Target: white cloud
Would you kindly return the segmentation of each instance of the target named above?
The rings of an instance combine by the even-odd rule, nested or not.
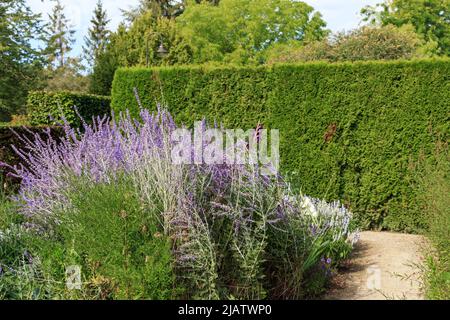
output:
[[[314,7],[318,11],[322,13],[324,19],[327,23],[329,29],[336,31],[349,30],[358,27],[359,24],[362,18],[360,14],[361,9],[368,5],[374,5],[383,1],[381,0],[302,0],[305,2]]]

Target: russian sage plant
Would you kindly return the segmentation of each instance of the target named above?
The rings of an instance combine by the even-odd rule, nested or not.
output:
[[[171,155],[174,146],[170,136],[177,127],[168,111],[161,109],[155,114],[141,109],[140,119],[133,119],[126,113],[111,117],[95,118],[92,125],[83,124],[83,129],[77,130],[64,123],[65,136],[59,140],[53,139],[48,132],[42,136],[35,134],[33,141],[23,138],[26,148],[16,151],[26,164],[11,169],[22,179],[21,190],[15,199],[30,228],[38,229],[42,234],[50,233],[55,225],[71,221],[61,215],[68,211],[89,219],[83,207],[73,201],[79,189],[94,190],[96,185],[113,185],[125,177],[130,183],[133,196],[138,202],[136,215],[144,221],[156,221],[156,227],[170,242],[176,276],[185,290],[182,297],[202,299],[226,299],[301,298],[306,296],[305,287],[312,272],[326,262],[330,261],[337,266],[340,260],[346,258],[351,247],[350,212],[337,203],[329,204],[323,201],[291,193],[289,186],[280,176],[263,176],[256,164],[185,165],[173,164]],[[85,184],[84,189],[73,183],[74,177]],[[206,131],[207,125],[204,121],[202,126]],[[78,234],[79,239],[89,240]]]

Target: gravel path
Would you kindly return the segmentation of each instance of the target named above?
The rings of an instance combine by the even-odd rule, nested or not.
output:
[[[385,232],[362,232],[360,240],[356,246],[351,260],[335,279],[333,289],[326,295],[325,299],[348,300],[369,300],[402,299],[412,300],[423,299],[423,295],[421,291],[420,272],[419,266],[422,261],[421,251],[425,242],[423,236]]]

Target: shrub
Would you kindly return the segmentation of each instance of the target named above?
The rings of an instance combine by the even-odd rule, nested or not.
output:
[[[175,271],[176,281],[174,294],[182,293],[182,298],[218,299],[302,298],[317,294],[326,282],[328,274],[314,272],[324,267],[337,266],[351,248],[349,223],[352,215],[338,204],[329,205],[319,201],[291,194],[289,186],[278,176],[263,176],[256,165],[177,165],[172,162],[171,154],[174,144],[171,137],[176,127],[170,115],[165,110],[152,115],[148,110],[141,110],[140,122],[122,113],[117,121],[98,117],[92,126],[84,124],[83,133],[77,136],[67,123],[64,127],[66,134],[58,145],[53,139],[31,141],[26,147],[29,153],[19,152],[27,159],[30,166],[17,168],[14,172],[24,180],[16,200],[29,228],[44,237],[53,237],[65,239],[63,247],[67,260],[84,265],[86,282],[96,284],[102,298],[167,298],[173,281],[171,270]],[[282,246],[286,243],[295,245],[288,251],[283,251]],[[312,274],[316,277],[314,290],[310,290]],[[286,275],[291,275],[296,281],[287,282]]]
[[[137,89],[142,106],[153,109],[157,100],[166,103],[178,124],[190,125],[204,116],[211,122],[217,120],[229,128],[250,128],[260,121],[267,128],[280,129],[281,168],[293,184],[309,195],[329,200],[342,199],[352,210],[365,228],[385,228],[393,230],[418,231],[426,227],[415,190],[417,168],[412,165],[422,153],[425,158],[433,158],[432,145],[436,139],[448,140],[450,130],[447,110],[450,103],[450,94],[448,77],[450,66],[449,60],[425,60],[410,62],[376,62],[337,64],[316,63],[301,65],[276,65],[270,68],[200,67],[183,67],[144,69],[140,68],[120,69],[116,72],[112,95],[112,108],[117,113],[128,108],[132,115],[137,115],[139,108],[133,89]]]
[[[305,45],[300,45],[295,43],[280,45],[276,44],[267,51],[267,63],[271,64],[283,62],[284,63],[291,63],[322,60],[331,62],[346,61],[391,60],[402,59],[409,59],[422,57],[426,57],[433,49],[416,33],[411,25],[406,25],[399,28],[392,25],[380,27],[375,27],[365,26],[346,33],[344,32],[338,33],[328,39],[308,43]]]
[[[392,25],[387,25],[382,27],[371,27],[365,26],[350,32],[337,34],[331,42],[332,50],[330,60],[335,61],[381,60],[412,59],[426,56],[431,48],[427,48],[424,40],[414,31],[414,27],[410,25],[405,25],[399,28]]]
[[[351,215],[339,202],[328,204],[323,201],[305,196],[291,196],[285,198],[289,208],[286,213],[274,227],[269,229],[266,260],[266,279],[271,297],[278,299],[298,299],[311,296],[316,296],[323,293],[327,279],[331,276],[332,269],[338,266],[341,261],[347,259],[354,243],[357,239],[357,234],[349,241]]]
[[[110,114],[110,98],[105,96],[100,96],[71,92],[52,92],[38,91],[29,93],[28,97],[27,106],[28,115],[31,125],[54,125],[62,122],[63,117],[70,123],[76,127],[81,126],[80,118],[77,114],[75,107],[83,118],[89,121],[93,116]]]
[[[0,230],[0,299],[22,300],[25,299],[29,300],[42,299],[55,299],[59,298],[54,289],[57,286],[54,278],[49,278],[47,273],[42,269],[41,260],[34,257],[30,252],[27,244],[31,242],[28,235],[20,225],[12,225],[6,229]],[[61,282],[60,287],[64,287]]]
[[[29,125],[29,121],[27,116],[25,115],[12,115],[12,118],[9,124],[12,126],[25,126]]]
[[[327,38],[319,41],[315,41],[304,44],[296,42],[290,42],[283,44],[274,44],[264,52],[266,65],[272,65],[276,63],[297,63],[315,61],[330,61],[332,54],[332,47]]]

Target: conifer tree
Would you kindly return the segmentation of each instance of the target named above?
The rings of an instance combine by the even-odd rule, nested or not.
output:
[[[2,0],[0,3],[0,121],[8,121],[11,114],[23,112],[27,93],[30,90],[36,89],[39,84],[39,74],[42,68],[43,56],[41,51],[33,45],[33,41],[42,40],[41,35],[43,32],[43,23],[40,14],[34,14],[27,4],[25,0]]]
[[[104,52],[108,39],[110,32],[107,28],[107,26],[110,21],[107,17],[107,14],[103,7],[102,1],[98,0],[95,8],[93,16],[91,20],[91,27],[89,28],[88,35],[84,37],[85,44],[83,47],[83,53],[84,57],[90,66],[92,67],[98,58],[100,54]]]
[[[69,19],[64,15],[64,7],[59,0],[54,0],[56,3],[49,17],[50,22],[48,30],[49,36],[47,43],[47,49],[46,49],[49,65],[58,68],[64,68],[68,59],[68,55],[72,48],[71,46],[74,42],[74,31],[69,23]]]

